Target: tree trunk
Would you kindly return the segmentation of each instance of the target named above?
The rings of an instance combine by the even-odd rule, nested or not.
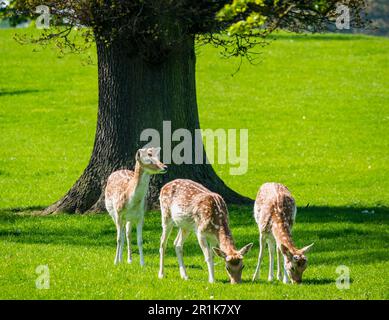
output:
[[[55,213],[59,212],[80,213],[91,211],[105,211],[104,202],[104,189],[107,177],[114,171],[121,168],[133,168],[136,151],[147,143],[140,141],[141,132],[147,128],[154,128],[160,132],[162,141],[162,122],[171,120],[172,132],[179,128],[188,129],[194,138],[194,131],[199,128],[199,122],[196,98],[195,73],[195,63],[194,42],[192,38],[184,41],[161,62],[157,64],[150,64],[128,46],[117,40],[108,46],[97,41],[99,96],[99,104],[97,126],[93,151],[88,166],[75,184],[64,197],[46,209],[44,213]],[[177,178],[186,178],[200,182],[211,190],[221,194],[227,202],[236,204],[247,203],[252,200],[241,196],[226,186],[209,164],[186,164],[176,165],[172,163],[169,167],[167,175],[152,176],[148,198],[149,207],[157,207],[159,190],[164,183]]]

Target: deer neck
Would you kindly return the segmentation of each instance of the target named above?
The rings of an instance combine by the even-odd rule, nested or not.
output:
[[[134,198],[140,197],[144,197],[145,196],[147,192],[150,179],[150,175],[142,168],[139,162],[140,161],[137,161],[135,167],[133,179],[134,182],[133,195]]]
[[[273,224],[272,228],[273,234],[279,247],[281,244],[287,248],[291,254],[295,254],[298,249],[296,248],[292,239],[291,232],[290,228],[284,225],[285,224],[281,221],[274,222],[273,220]]]
[[[219,244],[219,246],[222,251],[228,255],[234,254],[236,251],[236,247],[230,230],[228,226],[224,224],[218,229],[218,232],[217,237]]]

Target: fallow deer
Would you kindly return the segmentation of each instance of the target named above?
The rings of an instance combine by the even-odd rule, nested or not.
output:
[[[167,168],[159,159],[160,148],[149,148],[147,149],[139,149],[136,154],[135,158],[136,162],[134,171],[126,170],[119,170],[112,173],[108,178],[105,193],[105,203],[107,211],[111,216],[116,226],[117,234],[117,248],[114,263],[117,264],[122,261],[122,255],[124,243],[124,235],[126,234],[128,249],[128,263],[132,263],[131,248],[131,230],[132,224],[137,224],[137,241],[140,258],[140,266],[144,265],[142,232],[144,220],[145,204],[145,199],[149,185],[150,175],[166,173]]]
[[[224,259],[226,264],[226,269],[232,283],[240,283],[243,266],[243,256],[252,248],[252,242],[241,249],[237,251],[228,223],[228,212],[227,207],[223,199],[219,194],[212,192],[200,184],[190,180],[182,179],[177,179],[164,185],[160,193],[160,202],[162,218],[162,232],[160,248],[160,263],[159,278],[164,278],[164,258],[167,241],[174,224],[180,229],[174,243],[179,265],[180,274],[183,279],[188,279],[183,259],[183,245],[191,230],[195,231],[200,246],[203,252],[208,269],[210,283],[214,283],[214,270],[212,250],[217,255]],[[207,239],[213,244],[218,243],[221,248],[210,248]]]
[[[297,211],[295,201],[287,187],[277,183],[265,183],[260,188],[257,195],[254,207],[254,217],[258,225],[260,235],[259,240],[260,248],[257,266],[253,277],[253,281],[259,278],[260,274],[260,267],[266,243],[267,242],[269,253],[269,271],[268,280],[273,281],[274,256],[275,248],[277,252],[277,276],[278,280],[282,280],[280,255],[282,254],[284,263],[284,271],[283,282],[287,283],[289,278],[292,283],[301,283],[303,273],[307,266],[307,257],[304,255],[309,251],[313,244],[297,250],[292,239],[291,232]]]

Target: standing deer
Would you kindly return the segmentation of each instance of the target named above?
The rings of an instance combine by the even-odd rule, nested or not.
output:
[[[287,283],[289,278],[292,283],[302,283],[302,275],[307,266],[307,259],[305,255],[313,245],[312,244],[301,249],[297,249],[292,241],[291,232],[297,211],[295,201],[290,192],[286,187],[281,184],[275,183],[266,183],[261,186],[257,195],[254,207],[254,217],[258,225],[260,235],[259,238],[260,248],[257,265],[253,280],[258,279],[260,274],[260,267],[266,242],[267,242],[269,253],[269,271],[268,280],[273,281],[274,256],[275,246],[277,251],[277,276],[278,280],[282,280],[280,255],[283,254],[284,266],[284,273],[283,282]]]
[[[132,224],[137,224],[137,241],[140,258],[140,265],[144,266],[143,247],[142,232],[144,220],[145,204],[145,199],[149,185],[150,175],[155,174],[161,174],[167,172],[167,167],[159,161],[160,148],[138,149],[135,157],[136,163],[134,171],[126,170],[119,170],[112,173],[108,178],[105,193],[105,203],[107,211],[111,216],[116,226],[117,234],[117,248],[114,263],[117,264],[122,261],[122,255],[124,243],[124,234],[126,234],[128,249],[128,263],[132,263],[131,248],[131,230]]]
[[[183,245],[191,230],[194,229],[200,246],[203,252],[208,269],[210,283],[214,283],[214,270],[212,250],[208,244],[207,238],[213,243],[218,243],[220,248],[212,248],[214,253],[224,259],[226,264],[226,268],[231,283],[240,283],[243,266],[243,256],[252,248],[252,242],[241,249],[237,250],[230,230],[228,224],[228,212],[226,204],[221,196],[212,192],[200,184],[190,180],[182,179],[177,179],[163,186],[160,193],[160,202],[162,218],[162,232],[160,248],[160,263],[159,278],[164,278],[164,257],[168,238],[173,227],[173,222],[179,229],[178,234],[174,242],[176,252],[178,260],[181,278],[188,279],[183,260]]]

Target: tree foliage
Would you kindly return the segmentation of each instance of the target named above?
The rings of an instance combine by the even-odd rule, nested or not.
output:
[[[268,35],[275,30],[280,28],[297,32],[317,32],[325,30],[329,23],[333,23],[337,16],[336,7],[340,2],[351,9],[351,24],[356,27],[362,27],[366,20],[362,14],[366,6],[365,0],[300,0],[296,1],[286,0],[129,0],[14,0],[10,15],[25,15],[37,18],[36,8],[39,4],[50,7],[51,21],[51,28],[42,32],[42,36],[35,41],[55,40],[69,47],[74,46],[74,39],[70,38],[71,30],[78,28],[85,42],[102,41],[108,45],[117,39],[132,46],[134,51],[155,62],[161,59],[181,41],[189,36],[196,37],[200,43],[209,43],[222,48],[225,56],[244,56],[249,57],[256,44],[263,43]]]

